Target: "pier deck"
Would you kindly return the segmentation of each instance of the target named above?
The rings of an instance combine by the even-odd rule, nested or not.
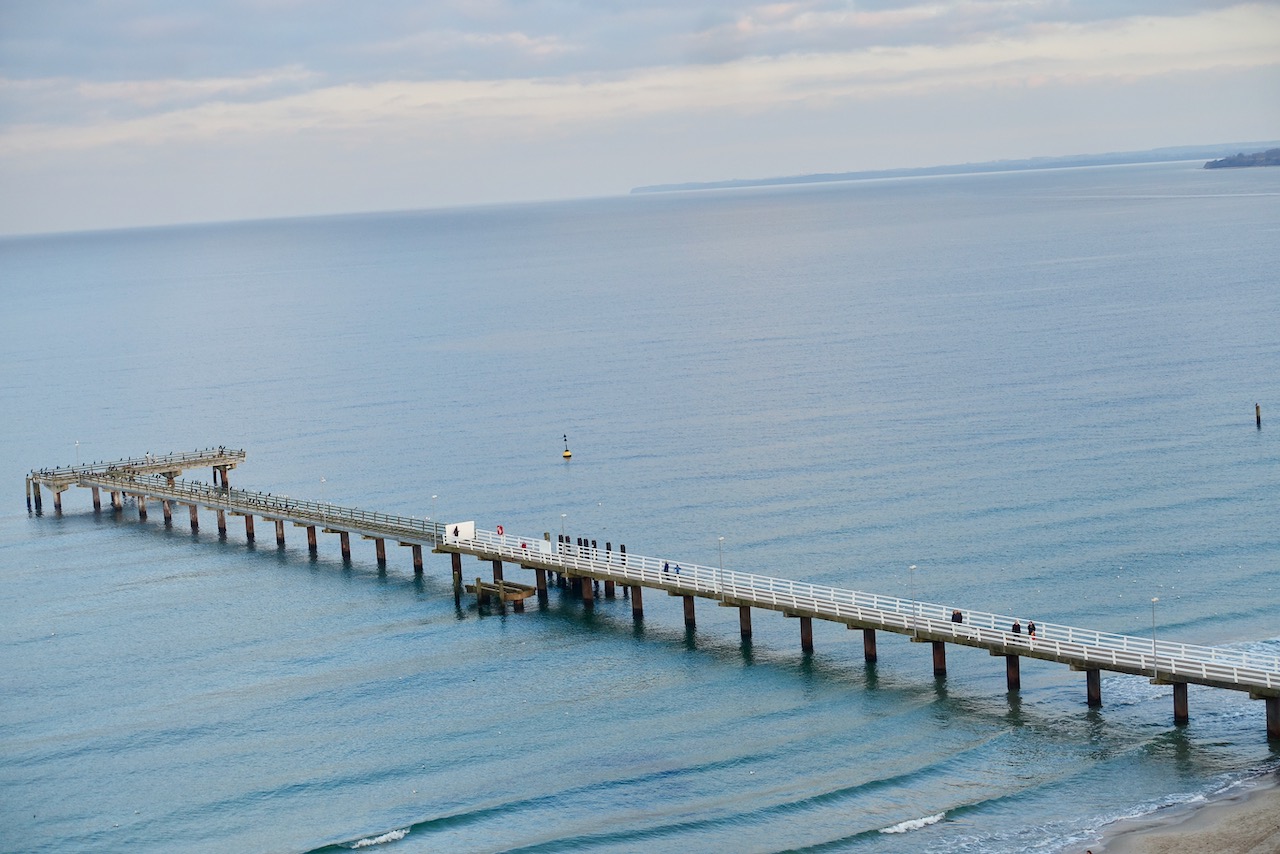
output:
[[[1019,660],[1029,658],[1055,662],[1086,673],[1088,705],[1101,705],[1100,671],[1144,676],[1173,688],[1175,722],[1188,721],[1187,684],[1244,692],[1266,703],[1267,736],[1280,739],[1280,658],[1219,647],[1190,645],[1050,623],[1040,624],[1035,637],[1010,631],[1013,616],[968,610],[955,623],[949,606],[627,553],[625,547],[598,549],[593,542],[534,538],[476,529],[473,523],[442,524],[434,520],[375,512],[230,487],[225,472],[245,460],[243,450],[216,449],[33,471],[28,477],[28,507],[41,511],[40,488],[54,491],[56,512],[61,512],[60,493],[73,486],[92,489],[97,512],[99,489],[111,492],[113,508],[121,509],[124,495],[133,496],[145,520],[147,499],[161,502],[168,523],[173,503],[188,506],[193,530],[197,530],[199,507],[217,512],[219,531],[226,531],[226,513],[244,518],[246,538],[254,539],[253,517],[275,522],[277,545],[284,546],[286,523],[307,528],[309,548],[316,550],[316,530],[340,536],[343,556],[349,560],[351,533],[376,541],[378,564],[386,563],[385,540],[413,549],[415,573],[423,572],[422,548],[451,554],[455,595],[463,590],[460,557],[465,554],[492,563],[494,584],[471,585],[478,592],[497,592],[505,600],[507,588],[531,590],[545,598],[548,571],[569,580],[582,597],[584,607],[594,607],[594,583],[603,582],[608,596],[618,584],[629,590],[634,617],[643,619],[642,591],[645,587],[683,598],[686,626],[695,626],[694,600],[701,598],[739,609],[742,637],[751,637],[751,609],[773,610],[799,620],[802,649],[813,651],[812,620],[825,620],[863,631],[865,659],[876,661],[875,631],[893,632],[933,646],[934,674],[946,674],[946,644],[974,647],[1005,658],[1009,690],[1020,688]],[[176,480],[184,470],[206,466],[221,474],[222,486]],[[537,588],[503,581],[503,566],[506,562],[537,573]]]

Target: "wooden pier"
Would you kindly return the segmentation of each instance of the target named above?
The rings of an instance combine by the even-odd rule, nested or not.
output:
[[[215,512],[220,533],[226,533],[227,515],[243,518],[246,540],[255,540],[254,517],[274,523],[277,546],[284,547],[286,524],[306,529],[309,550],[317,550],[317,531],[338,536],[344,560],[351,560],[350,534],[374,541],[378,565],[385,565],[387,540],[412,550],[415,575],[423,572],[422,548],[450,556],[456,597],[463,592],[461,555],[469,555],[492,564],[493,583],[477,578],[466,590],[522,609],[525,598],[548,596],[548,575],[558,576],[580,594],[584,608],[593,608],[598,583],[608,598],[621,586],[636,620],[643,619],[643,589],[657,590],[682,599],[685,626],[696,626],[695,600],[711,600],[719,607],[738,608],[741,637],[751,638],[752,609],[775,611],[798,621],[802,651],[813,652],[813,620],[822,620],[862,631],[865,660],[877,661],[876,631],[894,632],[931,645],[934,675],[946,675],[947,644],[985,649],[991,656],[1004,658],[1008,690],[1019,691],[1022,658],[1057,662],[1084,673],[1087,705],[1102,705],[1100,673],[1106,671],[1149,677],[1153,683],[1172,688],[1174,723],[1189,721],[1187,690],[1190,683],[1240,692],[1265,703],[1267,737],[1280,740],[1280,658],[1215,647],[1189,645],[1049,623],[1039,625],[1035,637],[1011,631],[1013,616],[965,610],[959,623],[948,606],[627,553],[626,547],[561,536],[553,543],[549,534],[534,538],[477,529],[473,523],[451,523],[380,513],[229,487],[227,472],[244,461],[244,451],[221,448],[32,471],[27,478],[28,511],[42,513],[42,488],[53,492],[55,513],[62,513],[61,494],[73,486],[91,489],[95,512],[101,512],[100,491],[109,492],[113,509],[121,510],[126,496],[136,500],[141,519],[147,519],[147,500],[161,503],[166,524],[172,524],[172,506],[187,506],[192,531],[198,530],[200,510]],[[506,563],[535,573],[535,585],[516,584],[503,578]],[[205,467],[213,469],[215,485],[178,480],[185,471]]]

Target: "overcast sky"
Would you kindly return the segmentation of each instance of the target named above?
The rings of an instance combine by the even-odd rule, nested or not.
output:
[[[358,4],[347,0],[0,0],[0,234],[622,194],[644,184],[872,169],[1280,138],[1280,0],[1246,3],[1179,0],[982,0],[731,2],[684,0],[384,0]]]

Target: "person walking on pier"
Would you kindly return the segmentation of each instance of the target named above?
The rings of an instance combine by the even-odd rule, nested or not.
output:
[[[1011,627],[1011,632],[1014,634],[1021,635],[1022,631],[1022,627],[1019,620],[1015,619]]]
[[[662,570],[664,574],[669,573],[669,563],[665,561],[664,561],[663,565]]]
[[[953,609],[951,617],[951,622],[959,624],[963,622],[963,617],[962,612],[958,609]]]
[[[1030,639],[1034,640],[1036,636],[1036,625],[1033,621],[1029,621],[1028,626],[1028,634]]]

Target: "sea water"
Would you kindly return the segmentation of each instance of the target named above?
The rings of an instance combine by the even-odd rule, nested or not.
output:
[[[971,648],[949,647],[947,677],[934,679],[929,647],[882,633],[876,666],[863,662],[861,633],[819,621],[812,655],[801,653],[796,621],[756,611],[752,642],[739,640],[736,611],[697,600],[697,630],[685,631],[679,600],[647,594],[642,623],[622,598],[599,598],[593,613],[562,591],[522,615],[454,603],[447,558],[432,555],[417,580],[407,550],[391,547],[384,572],[363,540],[345,564],[331,535],[312,557],[298,528],[278,550],[269,529],[249,544],[236,517],[221,538],[209,512],[192,534],[185,515],[93,512],[87,490],[66,492],[62,514],[26,512],[22,478],[33,468],[227,444],[248,451],[233,486],[519,533],[583,536],[637,553],[1110,631],[1280,654],[1280,169],[1203,170],[1188,163],[912,179],[0,239],[0,251],[0,639],[0,849],[7,851],[649,851],[1052,852],[1081,850],[1108,821],[1203,797],[1280,763],[1259,703],[1240,693],[1191,687],[1189,725],[1173,726],[1170,690],[1138,677],[1104,675],[1102,709],[1087,709],[1083,673],[1024,659],[1021,692],[1007,692],[1003,663]]]

